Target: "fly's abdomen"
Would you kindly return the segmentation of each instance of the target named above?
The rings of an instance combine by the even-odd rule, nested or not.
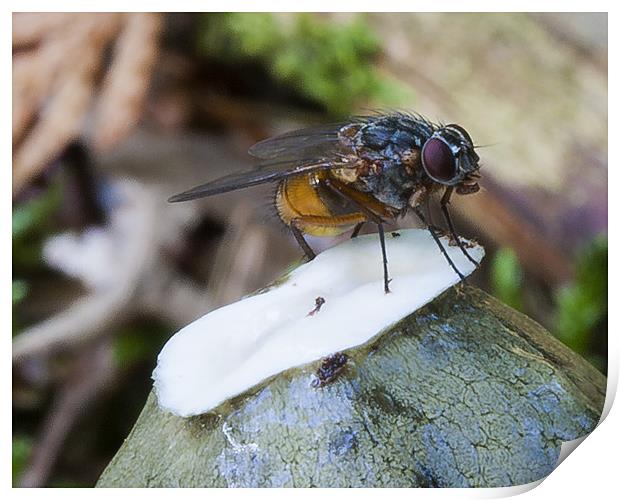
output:
[[[277,212],[282,221],[289,226],[295,224],[302,232],[315,236],[335,236],[350,230],[355,224],[366,219],[362,214],[356,213],[340,215],[335,215],[324,202],[313,182],[313,174],[288,178],[278,185],[275,201]]]

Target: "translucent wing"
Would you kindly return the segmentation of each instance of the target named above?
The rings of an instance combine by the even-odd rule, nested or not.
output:
[[[336,152],[341,152],[344,147],[340,142],[338,133],[341,128],[352,122],[331,124],[297,130],[267,139],[257,143],[248,150],[252,156],[262,159],[296,160],[306,158],[317,158],[332,157]]]
[[[257,185],[277,181],[284,178],[296,175],[300,175],[324,169],[337,168],[345,166],[336,159],[331,160],[323,159],[314,159],[310,160],[299,160],[293,163],[288,160],[269,163],[257,166],[250,170],[231,174],[201,185],[169,198],[168,202],[176,202],[187,201]]]
[[[292,131],[260,142],[250,148],[249,154],[266,162],[247,171],[232,174],[212,181],[171,197],[168,201],[173,202],[186,201],[280,180],[287,177],[304,174],[319,170],[348,167],[341,159],[351,152],[349,147],[340,140],[339,131],[346,125],[355,123],[356,119],[343,123],[325,125]]]

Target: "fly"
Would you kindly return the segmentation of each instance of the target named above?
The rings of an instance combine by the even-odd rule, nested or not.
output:
[[[440,206],[451,235],[465,256],[477,266],[456,234],[448,209],[452,194],[471,195],[479,190],[479,159],[470,136],[464,128],[455,124],[437,125],[416,114],[393,113],[354,118],[347,122],[294,131],[258,142],[248,152],[259,160],[261,164],[248,171],[228,175],[171,197],[170,202],[186,201],[266,183],[277,183],[274,205],[280,218],[289,228],[308,259],[313,260],[315,254],[303,235],[334,236],[350,231],[354,238],[365,223],[377,225],[383,260],[384,290],[389,293],[389,279],[385,241],[384,224],[412,210],[428,229],[449,264],[463,281],[464,276],[451,260],[440,241],[438,229],[428,224],[421,207],[432,194],[441,192]]]

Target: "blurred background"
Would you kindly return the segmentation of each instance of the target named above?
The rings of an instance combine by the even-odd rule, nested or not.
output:
[[[91,486],[128,434],[151,387],[150,375],[162,344],[181,326],[274,280],[302,257],[292,237],[272,214],[272,187],[264,186],[184,204],[166,204],[169,195],[252,164],[246,149],[256,141],[287,130],[384,109],[416,110],[433,120],[461,123],[481,148],[483,189],[477,196],[453,197],[453,213],[462,236],[477,238],[485,247],[488,255],[473,282],[543,325],[605,373],[607,345],[607,14],[82,14],[17,14],[13,15],[13,481],[16,486]],[[333,239],[311,239],[314,248],[323,249],[338,242]],[[414,227],[414,219],[404,218],[401,227]]]

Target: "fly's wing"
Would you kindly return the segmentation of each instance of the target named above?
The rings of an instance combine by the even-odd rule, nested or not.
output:
[[[249,154],[260,159],[298,160],[304,158],[329,157],[342,152],[346,148],[340,141],[339,133],[340,129],[351,122],[331,124],[297,130],[267,139],[257,143],[249,149]]]
[[[261,141],[250,148],[249,154],[266,162],[247,171],[228,175],[171,197],[168,201],[173,202],[187,201],[257,185],[276,181],[292,176],[301,175],[320,170],[348,167],[341,159],[351,152],[350,147],[340,141],[339,132],[343,126],[353,123],[353,122],[326,125],[294,131]]]
[[[187,201],[261,184],[273,182],[292,176],[305,174],[315,171],[333,168],[340,168],[346,166],[336,159],[322,159],[300,160],[293,162],[288,160],[269,163],[257,166],[250,170],[231,174],[201,185],[169,198],[168,202],[176,202]]]

